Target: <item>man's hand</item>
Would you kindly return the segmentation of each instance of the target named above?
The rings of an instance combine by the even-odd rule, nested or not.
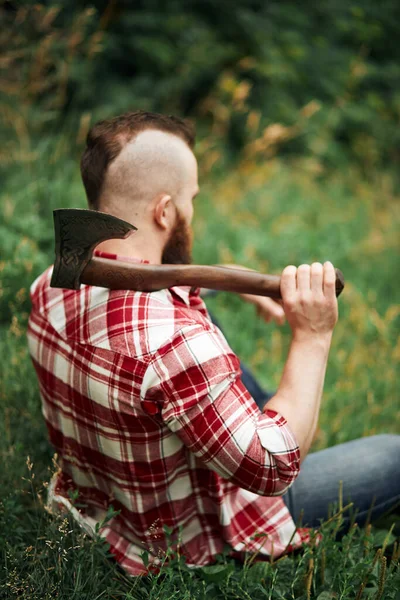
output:
[[[295,339],[309,339],[316,336],[322,337],[331,336],[338,319],[338,303],[335,291],[336,274],[331,262],[327,261],[323,264],[315,262],[311,265],[303,264],[297,267],[290,265],[283,270],[281,278],[281,289],[282,299],[288,321]]]
[[[272,320],[278,325],[283,325],[285,322],[285,314],[281,300],[275,300],[268,297],[246,294],[239,294],[244,300],[255,305],[258,316],[268,323]]]
[[[285,322],[285,314],[281,300],[275,300],[271,298],[256,295],[239,293],[239,296],[248,302],[256,306],[257,315],[266,322],[268,323],[273,320],[278,325],[283,325]],[[247,270],[253,270],[239,265],[232,264],[224,264],[218,266]]]

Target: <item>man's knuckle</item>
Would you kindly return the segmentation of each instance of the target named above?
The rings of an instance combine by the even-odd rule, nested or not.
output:
[[[286,308],[293,309],[296,303],[295,299],[293,296],[289,296],[284,298],[284,304]]]
[[[324,297],[317,296],[319,297],[315,297],[313,301],[313,306],[314,308],[319,310],[327,308],[326,307],[326,302]]]
[[[325,277],[324,281],[324,285],[329,288],[331,289],[332,288],[335,286],[335,282],[336,282],[335,278],[333,278]]]
[[[302,305],[309,305],[312,301],[312,296],[306,291],[301,291],[299,295],[299,300]]]
[[[331,298],[327,298],[325,301],[328,309],[331,310],[336,310],[338,305],[337,298],[335,297]]]

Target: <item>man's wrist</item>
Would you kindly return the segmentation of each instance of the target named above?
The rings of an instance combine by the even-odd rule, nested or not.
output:
[[[329,349],[332,340],[332,336],[333,332],[319,333],[314,333],[297,331],[293,333],[292,338],[292,343],[296,345],[303,345],[309,347],[317,347],[322,349],[326,348]]]

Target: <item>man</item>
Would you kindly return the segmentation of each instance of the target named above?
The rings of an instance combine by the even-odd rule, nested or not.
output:
[[[350,495],[360,511],[359,523],[367,514],[373,495],[377,494],[373,518],[394,505],[399,498],[399,436],[378,436],[342,445],[307,456],[317,424],[329,349],[338,314],[333,264],[328,263],[285,267],[281,276],[282,307],[270,300],[244,296],[280,322],[285,315],[292,330],[292,340],[279,387],[271,399],[246,374],[249,389],[253,384],[254,398],[244,384],[240,362],[209,315],[198,289],[175,287],[150,294],[82,285],[79,291],[50,288],[52,266],[36,279],[31,288],[32,309],[28,331],[29,347],[39,381],[43,410],[51,442],[59,455],[60,469],[51,483],[50,498],[54,505],[67,507],[89,532],[104,518],[111,504],[116,511],[101,530],[118,562],[133,576],[147,572],[140,555],[147,549],[151,567],[156,569],[168,546],[167,530],[175,549],[177,540],[189,566],[207,565],[227,545],[233,556],[242,557],[244,552],[259,552],[261,558],[275,557],[299,547],[309,539],[309,529],[294,526],[302,508],[305,525],[316,527],[327,514],[329,504],[338,499],[338,483],[342,479],[344,498]],[[139,230],[125,240],[108,240],[97,246],[97,255],[125,261],[157,263],[189,263],[191,259],[193,200],[199,192],[193,130],[181,119],[137,111],[96,124],[89,133],[80,167],[90,209],[107,212],[135,224]],[[71,490],[76,490],[81,508],[78,512],[70,503]]]

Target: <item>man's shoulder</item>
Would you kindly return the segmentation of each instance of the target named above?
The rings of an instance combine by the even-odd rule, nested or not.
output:
[[[207,329],[211,323],[204,312],[184,303],[180,298],[179,291],[176,287],[175,292],[167,289],[150,293],[126,291],[111,291],[107,309],[111,333],[121,327],[121,332],[111,338],[113,346],[118,344],[120,351],[138,357],[153,354],[184,329],[195,326]],[[122,350],[126,339],[130,344]]]
[[[49,267],[31,284],[32,313],[39,314],[67,342],[89,345],[118,353],[134,358],[142,359],[154,353],[184,328],[195,326],[206,329],[213,327],[203,302],[198,300],[191,307],[187,290],[183,288],[166,289],[150,293],[127,290],[112,290],[95,286],[82,285],[79,290],[67,290],[52,288],[50,282],[53,267]]]
[[[218,354],[234,354],[221,330],[212,322],[204,302],[201,298],[191,298],[186,288],[181,286],[149,293],[121,292],[117,294],[112,292],[110,304],[113,308],[110,312],[110,319],[120,322],[123,328],[123,335],[114,338],[113,344],[121,344],[123,338],[135,343],[133,347],[120,351],[131,356],[149,358],[159,352],[163,353],[172,345],[190,342],[193,347],[200,347],[204,349],[214,346]],[[126,304],[123,308],[125,302],[132,312],[132,319],[126,319]],[[116,311],[113,303],[119,307]]]

